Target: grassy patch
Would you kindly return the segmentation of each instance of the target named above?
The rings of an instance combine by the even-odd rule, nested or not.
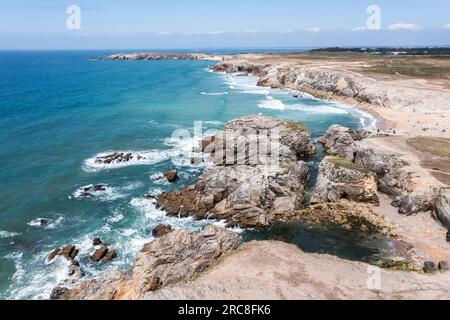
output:
[[[342,158],[336,157],[330,158],[330,159],[333,163],[335,167],[335,168],[339,169],[341,168],[359,171],[365,173],[367,173],[367,169],[366,169],[362,166],[349,160]]]
[[[416,137],[407,140],[407,143],[411,146],[420,151],[427,152],[437,156],[446,157],[450,157],[450,139],[439,138],[427,137]]]
[[[403,271],[410,272],[417,271],[417,270],[414,265],[410,262],[406,261],[394,261],[390,260],[388,261],[384,261],[382,264],[382,268],[394,271]]]
[[[285,124],[289,131],[304,131],[309,132],[310,130],[305,124],[301,122],[291,121],[287,121],[286,124]]]
[[[409,76],[420,77],[432,77],[437,75],[441,75],[450,73],[450,65],[447,63],[437,63],[431,60],[422,60],[411,58],[407,58],[400,57],[396,58],[387,59],[381,63],[375,63],[365,71],[376,73],[392,75],[396,75],[396,74]]]

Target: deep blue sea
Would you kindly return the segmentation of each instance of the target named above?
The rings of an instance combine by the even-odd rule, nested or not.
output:
[[[45,257],[55,248],[73,242],[80,250],[79,256],[87,277],[94,277],[106,268],[128,269],[143,244],[150,241],[152,228],[163,221],[178,227],[198,229],[215,221],[194,221],[190,219],[168,218],[143,196],[148,193],[155,194],[194,182],[204,168],[191,165],[189,159],[179,157],[173,162],[172,157],[184,150],[189,150],[194,139],[172,139],[172,134],[177,128],[193,131],[194,121],[202,121],[204,129],[221,129],[227,121],[249,114],[261,113],[284,119],[303,121],[309,126],[315,138],[319,136],[331,125],[337,123],[356,128],[371,121],[370,117],[345,106],[304,96],[295,99],[292,92],[256,87],[256,78],[211,73],[208,69],[215,63],[210,61],[90,61],[89,57],[107,54],[103,52],[74,51],[39,52],[0,52],[0,208],[0,299],[47,299],[54,286],[63,284],[67,276],[67,262],[60,259],[48,264]],[[114,151],[131,151],[145,153],[147,160],[143,163],[105,169],[90,162],[98,154]],[[88,260],[93,250],[90,242],[93,237],[100,237],[118,250],[119,256],[109,265],[95,265]],[[90,184],[107,184],[107,192],[93,198],[83,199],[77,197],[77,189]],[[155,181],[154,177],[171,168],[179,169],[181,180],[177,186]],[[42,218],[49,220],[49,224],[42,228],[38,222]]]

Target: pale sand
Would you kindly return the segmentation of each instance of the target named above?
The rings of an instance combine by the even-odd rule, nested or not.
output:
[[[254,300],[303,300],[374,299],[450,299],[450,273],[440,273],[429,275],[413,272],[398,272],[381,270],[381,286],[372,290],[367,289],[369,284],[377,283],[370,280],[373,270],[368,264],[343,260],[329,255],[309,254],[304,253],[295,246],[280,242],[270,241],[249,243],[239,250],[226,257],[214,267],[202,274],[198,278],[179,285],[164,288],[159,291],[147,294],[146,298],[151,300],[184,299],[194,300],[207,299],[220,300],[225,299]]]

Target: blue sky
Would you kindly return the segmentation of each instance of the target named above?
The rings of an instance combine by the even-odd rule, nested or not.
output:
[[[210,0],[172,0],[168,1],[140,0],[118,1],[114,0],[0,0],[0,49],[123,49],[239,47],[297,47],[407,45],[450,45],[450,0],[419,0],[415,1],[393,0],[315,0],[311,1],[293,0],[228,0],[224,1]],[[380,6],[382,29],[377,31],[365,30],[366,22],[369,16],[366,11],[369,5]],[[66,23],[68,16],[66,10],[69,5],[77,5],[81,10],[81,30],[67,30]]]

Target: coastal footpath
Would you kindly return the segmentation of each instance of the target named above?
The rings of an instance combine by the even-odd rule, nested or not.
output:
[[[172,215],[225,220],[228,227],[267,228],[279,220],[307,222],[323,228],[338,226],[357,234],[383,236],[394,244],[395,256],[385,259],[381,273],[381,286],[375,288],[369,285],[371,265],[330,256],[302,252],[298,247],[279,241],[251,242],[243,245],[240,235],[215,227],[208,227],[197,234],[160,225],[161,235],[142,249],[131,272],[107,271],[99,279],[77,282],[74,286],[54,288],[51,299],[352,299],[448,299],[450,295],[450,274],[447,270],[450,259],[450,197],[448,160],[450,147],[446,119],[449,115],[450,94],[445,74],[432,78],[409,74],[376,69],[382,61],[365,55],[337,56],[302,54],[254,54],[214,57],[218,62],[213,71],[260,77],[259,85],[292,90],[294,95],[309,93],[316,97],[341,101],[365,110],[377,116],[383,126],[380,131],[352,130],[337,125],[331,127],[319,141],[328,153],[319,166],[317,179],[308,197],[306,187],[309,182],[309,170],[304,161],[316,151],[306,127],[301,124],[285,122],[262,116],[249,116],[230,122],[222,133],[204,139],[198,149],[212,162],[195,184],[182,190],[164,193],[154,200],[157,206]],[[235,154],[236,145],[227,143],[224,134],[228,132],[232,137],[242,131],[247,142],[260,141],[259,134],[275,128],[281,128],[280,167],[273,172],[266,163],[252,162],[247,157],[241,162],[228,162],[221,146]],[[105,58],[109,60],[146,60],[169,59],[174,57],[136,54],[129,56],[117,55]],[[401,56],[416,66],[423,62]],[[191,54],[177,59],[195,60]]]

